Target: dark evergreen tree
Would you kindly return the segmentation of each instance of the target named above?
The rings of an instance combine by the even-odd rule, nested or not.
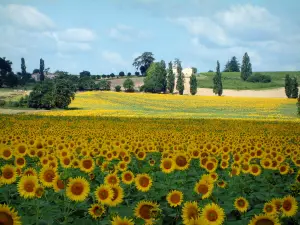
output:
[[[40,75],[40,81],[44,81],[45,80],[44,71],[44,61],[41,57],[40,62],[40,71],[39,69]]]
[[[22,76],[26,76],[27,72],[26,71],[25,59],[23,58],[21,58],[21,70]]]
[[[190,92],[193,96],[194,95],[197,93],[197,81],[196,76],[197,75],[193,74],[192,75],[190,78]]]
[[[173,72],[173,67],[172,62],[169,62],[168,66],[167,79],[167,88],[170,93],[173,93],[174,92],[175,80],[175,76]]]
[[[292,81],[291,84],[291,98],[297,98],[298,96],[298,83],[296,77],[293,77],[291,81]]]
[[[219,96],[221,96],[223,92],[222,77],[221,79],[220,65],[218,60],[217,62],[216,73],[213,79],[213,92]]]
[[[165,64],[162,60],[162,62],[153,62],[148,69],[146,73],[146,76],[144,80],[144,84],[143,89],[145,92],[158,93],[165,92],[166,90],[166,74],[164,66],[165,66]]]
[[[230,62],[229,67],[229,72],[240,72],[240,65],[235,56],[233,56]]]
[[[184,76],[182,72],[181,61],[179,59],[175,59],[174,65],[175,63],[177,70],[177,79],[176,88],[181,96],[182,94],[183,96],[184,90]]]
[[[288,75],[290,74],[286,74],[285,79],[285,93],[288,98],[291,98],[292,90],[292,80],[290,76]]]
[[[252,75],[252,66],[250,61],[250,57],[248,56],[247,52],[246,52],[243,57],[243,59],[241,69],[241,79],[245,81]]]

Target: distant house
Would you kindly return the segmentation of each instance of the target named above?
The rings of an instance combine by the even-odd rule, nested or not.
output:
[[[55,74],[49,73],[48,74],[44,74],[45,76],[45,78],[49,79],[53,79],[58,76],[58,75],[54,73]],[[40,73],[34,73],[31,75],[34,80],[36,81],[40,81]]]
[[[184,78],[190,78],[194,73],[194,71],[192,67],[188,68],[186,68],[182,70],[182,72],[184,76]],[[173,73],[174,73],[176,78],[178,77],[177,70],[177,68],[175,64],[173,67]]]

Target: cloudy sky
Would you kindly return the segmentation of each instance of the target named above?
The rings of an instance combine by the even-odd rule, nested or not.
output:
[[[241,62],[244,53],[248,52],[255,71],[281,71],[300,70],[300,0],[254,0],[250,1],[236,0],[84,0],[0,0],[0,57],[5,57],[13,62],[13,68],[15,72],[20,71],[20,60],[24,57],[29,71],[39,67],[39,60],[41,56],[45,61],[45,66],[50,67],[50,71],[61,70],[76,74],[83,70],[88,70],[93,74],[99,74],[118,73],[122,70],[126,72],[136,72],[132,65],[133,59],[144,51],[152,51],[156,59],[168,61],[178,58],[182,61],[183,67],[196,67],[200,71],[215,70],[217,60],[219,60],[222,68],[228,59],[235,55]]]

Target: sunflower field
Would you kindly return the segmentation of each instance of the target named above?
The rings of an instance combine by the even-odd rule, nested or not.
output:
[[[287,121],[219,119],[178,119],[98,117],[80,116],[0,115],[0,225],[25,225],[68,224],[81,225],[98,224],[105,225],[162,224],[219,225],[223,224],[234,225],[300,225],[299,201],[300,197],[300,125],[299,121]]]

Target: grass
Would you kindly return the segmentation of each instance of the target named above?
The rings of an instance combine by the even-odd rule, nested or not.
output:
[[[294,75],[298,80],[299,82],[300,78],[300,72],[292,71],[294,72],[261,72],[262,74],[271,76],[272,80],[270,83],[254,83],[242,81],[240,77],[240,73],[236,72],[222,72],[222,76],[223,86],[224,89],[245,90],[257,90],[268,89],[284,87],[284,83],[285,75],[288,74],[293,77]],[[216,73],[210,72],[206,72],[208,73],[200,73],[197,78],[199,88],[213,88],[213,78],[215,74]]]
[[[300,121],[296,114],[296,99],[283,99],[232,97],[202,96],[187,96],[169,95],[155,94],[133,93],[127,93],[105,92],[94,91],[92,92],[86,92],[78,93],[75,99],[70,106],[70,110],[40,111],[31,111],[27,113],[35,113],[44,115],[61,116],[103,116],[126,117],[169,118],[233,118],[283,120],[291,120]]]

